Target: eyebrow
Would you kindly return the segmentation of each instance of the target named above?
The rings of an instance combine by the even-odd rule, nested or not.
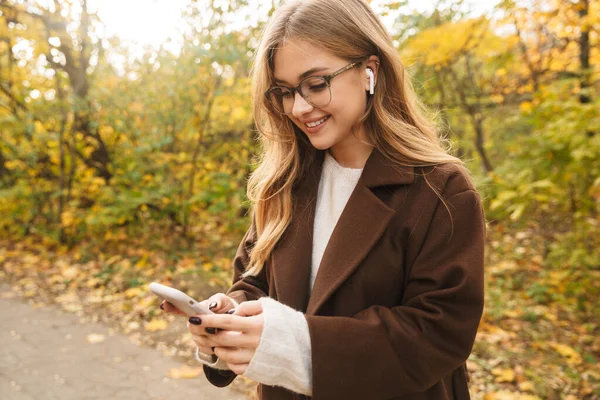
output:
[[[318,72],[323,71],[329,69],[326,67],[315,67],[306,71],[300,75],[299,74],[298,80],[301,80],[307,77],[316,72]],[[289,84],[287,81],[275,78],[276,83],[277,82]]]

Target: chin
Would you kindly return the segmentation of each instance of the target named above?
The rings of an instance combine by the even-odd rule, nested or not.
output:
[[[313,147],[318,150],[326,150],[332,147],[333,144],[326,140],[319,140],[320,138],[316,140],[310,140],[310,136],[309,135],[309,139]]]

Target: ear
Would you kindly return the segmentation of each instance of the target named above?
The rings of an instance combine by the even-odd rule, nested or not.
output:
[[[369,68],[373,71],[374,80],[375,88],[377,85],[377,81],[380,63],[380,61],[379,57],[375,55],[371,55],[366,62],[364,69]],[[369,77],[366,73],[364,75],[365,89],[368,93],[369,89]]]

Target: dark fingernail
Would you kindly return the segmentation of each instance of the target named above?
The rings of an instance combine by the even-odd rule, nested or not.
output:
[[[231,314],[230,315],[235,313],[235,309],[230,309],[232,310],[227,311],[227,314]]]
[[[212,302],[210,303],[208,308],[211,309],[215,308],[217,306],[217,302]]]
[[[194,317],[190,317],[189,320],[190,323],[196,325],[200,325],[202,321],[200,321],[202,320],[198,317],[192,316]]]
[[[164,303],[161,303],[160,305],[160,309],[163,310],[164,310]]]
[[[205,329],[208,334],[214,334],[216,333],[215,328],[210,327]]]

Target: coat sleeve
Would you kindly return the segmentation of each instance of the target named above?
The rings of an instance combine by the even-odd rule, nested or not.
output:
[[[264,268],[258,276],[242,278],[242,275],[245,271],[250,259],[249,253],[257,238],[255,225],[253,220],[251,225],[240,242],[233,263],[234,271],[233,282],[226,294],[239,303],[251,300],[255,300],[268,295],[269,291],[268,284],[266,277],[266,268]],[[208,381],[214,385],[220,387],[224,387],[230,384],[234,380],[237,375],[229,370],[216,369],[205,365],[203,367],[205,375]]]
[[[392,308],[372,306],[351,317],[320,316],[306,315],[312,343],[313,399],[362,398],[394,398],[426,390],[465,362],[471,352],[483,309],[484,293],[484,281],[483,277],[485,222],[479,194],[470,188],[445,199],[448,210],[441,201],[436,207],[420,250],[410,268],[401,305]],[[452,212],[452,221],[448,209]]]

